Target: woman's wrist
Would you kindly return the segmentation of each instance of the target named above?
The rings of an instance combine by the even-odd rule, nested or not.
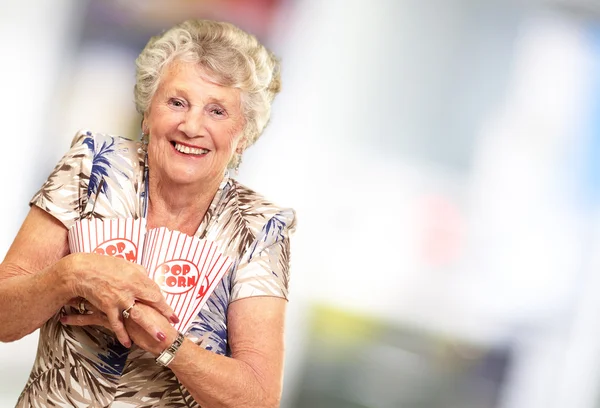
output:
[[[166,330],[162,330],[166,337],[165,340],[161,341],[153,351],[152,349],[152,354],[157,357],[165,350],[172,345],[177,338],[179,333],[172,325]]]
[[[156,364],[163,366],[169,366],[172,362],[176,356],[179,350],[182,346],[185,340],[186,340],[184,336],[181,332],[177,332],[177,335],[173,341],[163,351],[159,353],[156,359]]]
[[[83,277],[80,276],[79,269],[77,266],[79,262],[80,254],[71,254],[62,258],[49,268],[48,272],[51,278],[54,282],[58,282],[59,295],[64,302],[81,295],[76,289],[78,282],[80,282]]]

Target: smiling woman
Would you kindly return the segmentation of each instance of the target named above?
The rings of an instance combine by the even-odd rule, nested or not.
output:
[[[0,341],[14,341],[40,327],[40,345],[32,373],[17,403],[18,407],[74,406],[151,407],[277,407],[282,390],[283,334],[289,275],[289,237],[295,227],[294,210],[278,207],[230,177],[227,170],[236,167],[245,149],[257,140],[269,120],[271,103],[280,86],[278,60],[252,36],[229,24],[209,21],[187,21],[150,40],[137,60],[136,107],[143,116],[141,141],[86,131],[78,132],[70,148],[31,202],[31,210],[0,268]],[[152,269],[139,264],[143,246],[128,239],[108,240],[78,254],[72,239],[82,227],[95,220],[110,225],[133,225],[139,233],[144,225],[151,237],[170,231],[182,239],[180,255],[200,242],[209,249],[210,260],[202,262],[175,255]],[[198,299],[206,295],[205,302],[182,333],[176,329],[182,321],[173,309],[183,310],[167,296],[169,284],[176,295],[197,287]]]
[[[235,155],[240,156],[244,149],[243,131],[245,123],[243,116],[239,89],[222,86],[212,80],[206,70],[191,62],[176,61],[171,63],[163,74],[158,88],[148,110],[144,115],[142,127],[145,134],[149,136],[148,155],[150,169],[159,169],[162,173],[160,177],[150,179],[154,182],[159,181],[166,183],[165,188],[179,188],[183,184],[190,184],[216,190],[223,177],[223,171]],[[154,185],[151,189],[162,187]]]

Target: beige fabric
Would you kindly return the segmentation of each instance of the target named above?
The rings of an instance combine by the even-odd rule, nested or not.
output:
[[[155,364],[153,356],[134,346],[130,352],[121,346],[108,331],[92,327],[62,326],[59,313],[41,328],[37,357],[29,379],[16,407],[74,406],[79,407],[193,407],[198,406],[169,370]],[[225,254],[235,260],[234,266],[222,279],[186,335],[200,346],[219,354],[229,355],[226,318],[229,303],[238,299],[255,296],[275,296],[287,299],[289,275],[289,236],[295,225],[295,211],[278,207],[236,181],[226,176],[196,234],[216,243]],[[90,215],[103,218],[140,217],[144,193],[144,153],[140,143],[109,135],[80,132],[75,137],[71,147],[31,202],[57,218],[68,228],[81,218]]]

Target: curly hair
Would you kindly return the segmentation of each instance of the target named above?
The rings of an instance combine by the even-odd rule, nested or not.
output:
[[[221,85],[240,89],[242,109],[245,120],[244,136],[246,148],[256,142],[269,121],[272,101],[281,88],[280,61],[253,36],[229,23],[206,20],[188,20],[171,28],[160,35],[151,38],[136,60],[136,83],[134,87],[134,96],[137,111],[142,115],[148,111],[151,101],[159,85],[161,75],[170,63],[177,60],[199,64],[206,70],[214,81]],[[230,163],[230,167],[235,167],[236,163]],[[235,162],[240,159],[234,157]]]

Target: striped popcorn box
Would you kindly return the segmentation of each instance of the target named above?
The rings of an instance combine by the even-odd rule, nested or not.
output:
[[[131,218],[123,219],[104,219],[92,218],[77,221],[68,231],[68,242],[71,253],[83,252],[90,253],[94,253],[111,256],[124,259],[136,263],[141,264],[142,257],[141,250],[143,245],[146,229],[146,221],[142,218],[135,219]]]
[[[184,327],[189,328],[192,324],[195,318],[201,311],[210,296],[227,271],[231,268],[233,261],[228,257],[224,255],[218,250],[218,246],[213,242],[202,240],[203,244],[207,246],[209,255],[207,258],[206,266],[206,272],[201,283],[201,287],[196,297],[194,309],[188,316],[184,317],[183,324]]]
[[[185,334],[193,321],[193,317],[199,313],[201,300],[209,295],[203,282],[208,282],[211,277],[215,281],[211,274],[216,265],[214,260],[224,256],[218,253],[217,244],[176,231],[171,231],[164,227],[147,231],[143,251],[142,264],[148,271],[150,276],[160,287],[167,301],[181,320],[174,327]],[[200,295],[205,292],[204,297]]]

